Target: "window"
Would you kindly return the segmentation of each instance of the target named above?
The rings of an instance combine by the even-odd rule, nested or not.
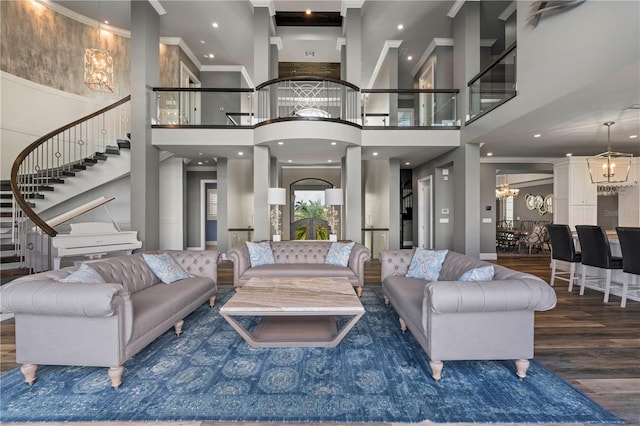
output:
[[[207,220],[217,220],[218,210],[218,204],[217,189],[207,189]]]
[[[510,197],[505,198],[505,205],[504,203],[505,209],[505,220],[510,221],[508,222],[513,223],[514,215],[514,197],[512,196],[508,196]]]

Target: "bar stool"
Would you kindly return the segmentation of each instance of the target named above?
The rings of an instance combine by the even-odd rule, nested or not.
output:
[[[572,234],[568,225],[564,224],[548,224],[546,227],[550,240],[551,246],[551,258],[552,256],[551,268],[552,268],[550,285],[554,286],[555,279],[559,279],[564,281],[568,281],[568,292],[572,291],[574,279],[577,283],[576,266],[581,264],[581,253],[576,252]],[[570,263],[570,267],[569,271],[557,271],[557,261],[562,261]],[[569,273],[569,277],[563,276]]]
[[[576,229],[581,247],[582,267],[580,295],[584,295],[584,288],[587,281],[602,281],[602,276],[592,276],[587,278],[587,271],[585,266],[589,266],[605,270],[604,302],[607,303],[609,298],[611,282],[611,274],[613,269],[622,269],[622,258],[612,256],[609,242],[603,227],[587,225],[576,225]],[[602,287],[590,287],[601,291]]]
[[[626,301],[632,274],[637,284],[640,274],[640,227],[616,227],[616,231],[618,235],[622,253],[622,259],[624,276],[621,305],[621,309],[626,307]],[[640,287],[638,289],[633,291],[640,291]]]

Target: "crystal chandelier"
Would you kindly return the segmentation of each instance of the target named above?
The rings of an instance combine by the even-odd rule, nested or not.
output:
[[[518,195],[520,190],[521,189],[514,188],[510,188],[508,183],[504,184],[501,184],[499,188],[497,189],[496,190],[496,198],[498,199],[502,199],[510,197],[514,197]]]
[[[633,155],[625,153],[611,152],[610,128],[615,122],[605,122],[604,125],[607,126],[608,138],[608,147],[606,152],[587,158],[591,182],[595,184],[603,184],[622,183],[627,182]]]
[[[100,48],[86,48],[84,56],[84,82],[91,90],[101,92],[114,92],[113,64],[113,60],[108,51]],[[98,2],[98,24],[99,46],[101,45],[100,4]]]

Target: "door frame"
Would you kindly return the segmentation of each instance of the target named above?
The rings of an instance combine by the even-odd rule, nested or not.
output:
[[[193,122],[188,123],[191,124],[197,125],[201,124],[201,92],[181,92],[179,97],[181,105],[187,99],[193,102],[194,113],[193,116]],[[180,61],[180,88],[201,88],[201,81],[194,75],[184,62]],[[190,113],[188,118],[191,118]]]
[[[436,94],[429,93],[419,93],[420,112],[419,121],[420,126],[428,126],[433,125],[433,121],[435,120],[435,99],[432,98]],[[435,59],[432,59],[419,79],[419,89],[435,89]],[[430,99],[429,95],[431,95],[431,101],[429,106],[426,102]],[[429,115],[432,122],[428,123]],[[429,114],[426,114],[428,110]]]
[[[200,250],[206,250],[206,219],[207,215],[206,212],[207,210],[206,185],[210,183],[217,183],[217,179],[201,179],[200,182],[200,233],[201,236],[200,241]]]
[[[433,175],[430,175],[417,181],[418,185],[418,247],[430,249],[433,248],[434,237],[433,234],[433,186]],[[425,231],[428,231],[428,241],[426,241]],[[425,191],[428,191],[428,199],[425,199]]]

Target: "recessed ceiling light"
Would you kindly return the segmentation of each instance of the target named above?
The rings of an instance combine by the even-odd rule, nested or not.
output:
[[[373,156],[377,156],[378,154],[378,152],[373,152],[372,154]]]
[[[218,28],[219,26],[217,22],[213,22],[212,25],[214,28]]]
[[[110,21],[106,20],[103,22],[108,25],[110,23],[108,22]]]
[[[293,161],[290,159],[286,162],[290,163]]]
[[[407,58],[410,62],[413,58],[410,54]]]
[[[540,134],[534,134],[534,138],[539,138],[543,135]]]
[[[310,9],[307,9],[305,12],[306,15],[311,15],[311,13],[312,13]]]
[[[566,155],[567,157],[571,157],[572,155],[572,153],[567,153]]]
[[[335,142],[331,142],[331,145],[335,146],[337,143],[338,142],[333,141]]]
[[[333,161],[331,160],[327,160],[328,163],[331,163]]]
[[[207,56],[211,59],[215,58],[214,57],[214,54],[212,53],[211,53]]]
[[[405,165],[409,165],[412,163],[408,162],[405,162]]]
[[[238,153],[239,156],[243,156],[245,154],[241,151],[239,152]]]
[[[200,40],[201,45],[202,44],[205,44],[206,43],[205,40]]]
[[[493,156],[493,153],[492,152],[488,152],[487,155],[488,156]]]
[[[276,144],[280,145],[284,145],[284,142],[282,141],[280,141]]]
[[[202,161],[198,161],[197,163],[198,165],[202,165],[204,163]]]
[[[398,30],[402,30],[404,28],[403,24],[399,24],[397,27]]]
[[[198,152],[198,155],[201,156],[204,154],[202,152]]]
[[[630,139],[634,139],[638,137],[638,135],[630,135],[629,137]]]

